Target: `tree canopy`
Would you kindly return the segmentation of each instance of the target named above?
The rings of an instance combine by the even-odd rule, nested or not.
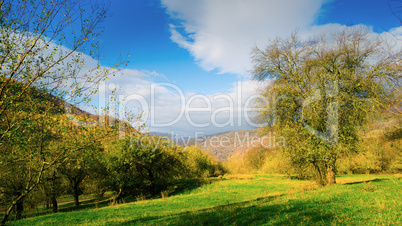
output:
[[[260,114],[260,118],[268,130],[275,129],[278,134],[285,137],[287,146],[283,150],[289,157],[295,168],[305,172],[307,168],[311,168],[320,185],[335,183],[335,163],[340,153],[354,150],[355,144],[359,141],[357,134],[358,126],[365,122],[378,106],[377,102],[383,102],[390,98],[392,94],[389,88],[399,72],[392,67],[393,58],[384,49],[381,41],[369,35],[368,31],[358,26],[341,30],[330,35],[326,34],[308,39],[303,39],[294,34],[290,38],[273,40],[265,49],[254,48],[253,53],[254,69],[252,73],[256,80],[267,80],[268,84],[263,93],[265,99],[260,104],[264,109]]]

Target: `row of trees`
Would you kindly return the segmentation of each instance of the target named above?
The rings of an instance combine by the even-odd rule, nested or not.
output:
[[[105,153],[106,157],[102,158],[106,167],[106,173],[108,176],[106,188],[115,191],[115,202],[120,202],[122,197],[131,195],[135,196],[140,195],[149,195],[154,196],[162,191],[166,191],[176,180],[195,178],[204,179],[204,178],[220,176],[227,172],[226,168],[207,153],[196,147],[192,146],[184,148],[173,144],[169,141],[159,137],[138,134],[126,139],[113,141],[112,144],[107,145]]]
[[[200,178],[219,175],[225,172],[225,168],[211,157],[195,147],[188,147],[187,152],[165,140],[139,133],[137,128],[132,128],[129,124],[107,116],[108,108],[103,109],[104,115],[92,115],[66,103],[79,104],[87,104],[92,96],[98,92],[97,85],[115,73],[124,62],[119,62],[112,68],[104,68],[97,63],[89,67],[100,58],[97,38],[102,32],[102,23],[107,17],[108,4],[102,1],[64,0],[42,1],[18,0],[0,0],[0,201],[0,209],[5,209],[5,214],[1,224],[5,224],[14,209],[17,219],[21,218],[25,203],[33,206],[45,202],[53,204],[53,212],[58,212],[57,199],[60,195],[73,194],[75,205],[79,206],[79,196],[84,192],[101,194],[107,191],[114,191],[116,202],[129,195],[154,195],[174,180],[182,178]],[[126,134],[124,139],[118,139],[122,133]]]
[[[26,196],[15,203],[16,219],[20,219],[25,206],[33,208],[44,203],[52,207],[53,213],[58,212],[57,198],[68,195],[73,195],[75,206],[79,206],[79,196],[83,194],[95,194],[101,197],[106,191],[113,191],[115,203],[120,203],[125,197],[132,196],[152,197],[163,191],[169,190],[182,180],[195,178],[204,179],[222,175],[228,171],[222,164],[200,149],[193,146],[185,148],[177,146],[163,138],[131,131],[132,133],[126,135],[124,139],[118,139],[119,130],[114,130],[100,142],[82,141],[89,143],[86,147],[79,150],[72,150],[60,161],[54,164],[48,169],[44,171],[35,188],[30,191]],[[21,195],[25,188],[24,187],[30,179],[26,174],[30,171],[37,170],[36,166],[32,162],[26,163],[20,162],[16,164],[9,164],[2,167],[4,173],[0,179],[1,183],[1,207],[12,205],[16,197]],[[83,133],[79,129],[76,133]],[[48,151],[53,151],[57,153],[57,149]],[[97,128],[100,133],[102,128]],[[38,159],[31,159],[38,162]],[[78,139],[88,139],[82,137]]]

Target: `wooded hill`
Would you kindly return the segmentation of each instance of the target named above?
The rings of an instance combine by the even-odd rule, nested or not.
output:
[[[105,116],[93,115],[71,105],[71,111],[64,107],[68,104],[64,100],[39,89],[10,79],[3,93],[5,98],[14,96],[0,118],[0,144],[0,209],[4,209],[6,213],[2,219],[5,223],[14,209],[16,214],[14,219],[21,219],[24,209],[28,205],[31,209],[44,203],[52,207],[53,212],[58,212],[58,198],[67,195],[73,195],[75,206],[79,206],[79,196],[83,194],[95,194],[102,196],[107,191],[112,191],[114,196],[114,202],[118,203],[128,196],[137,196],[152,197],[162,192],[174,188],[181,179],[202,179],[207,177],[223,175],[227,170],[210,156],[196,147],[183,148],[158,137],[141,133],[127,123]],[[29,87],[18,99],[15,95],[21,93],[21,87]],[[5,87],[4,79],[0,86]]]

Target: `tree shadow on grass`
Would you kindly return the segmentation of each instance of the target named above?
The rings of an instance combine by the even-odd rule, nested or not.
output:
[[[343,183],[343,185],[350,185],[361,184],[371,182],[378,182],[391,180],[387,178],[379,179],[378,178],[376,179],[367,180],[355,182]]]
[[[326,223],[331,222],[335,215],[323,210],[318,210],[315,204],[309,201],[289,200],[288,204],[272,204],[271,202],[275,199],[283,195],[278,195],[276,196],[265,197],[249,201],[218,206],[211,208],[195,211],[190,211],[174,215],[161,217],[155,216],[127,221],[120,224],[121,225],[146,224],[159,224],[190,225],[204,225],[208,224],[217,225],[224,225],[231,224],[248,225],[252,224],[259,225],[264,223],[284,225],[304,223],[309,224]]]
[[[144,195],[140,194],[127,196],[123,198],[123,203],[130,203],[138,201],[147,200],[158,199],[162,197],[161,193],[164,191],[168,191],[167,196],[173,196],[187,193],[202,186],[206,184],[210,184],[221,179],[213,179],[186,179],[168,180],[164,181],[164,180],[157,181],[155,185],[155,191],[156,189],[155,195]]]
[[[81,210],[86,209],[91,209],[104,207],[110,205],[111,200],[111,196],[107,196],[105,197],[95,198],[91,198],[83,200],[80,200],[80,204],[79,206],[75,206],[73,201],[66,202],[60,201],[59,200],[58,207],[58,212],[69,212]],[[52,210],[51,208],[47,208],[43,205],[36,209],[26,210],[24,213],[23,218],[30,218],[32,217],[53,214]],[[13,221],[14,220],[14,216],[12,215],[9,220],[9,221]]]
[[[185,193],[202,186],[205,184],[209,184],[218,180],[202,179],[179,179],[181,180],[167,181],[163,181],[159,182],[157,190],[164,190],[168,187],[173,187],[173,189],[169,196]],[[80,200],[80,206],[75,206],[73,201],[71,200],[67,202],[59,200],[59,208],[58,212],[69,212],[82,210],[87,209],[92,209],[110,206],[112,202],[113,195],[97,198],[92,198]],[[23,214],[23,218],[29,218],[37,216],[48,215],[53,214],[51,207],[48,209],[41,205],[38,209],[26,210]],[[138,196],[133,196],[123,198],[124,203],[130,203],[138,201]],[[156,199],[161,197],[160,193],[154,196],[144,197],[150,199]],[[11,221],[15,220],[13,215],[11,215],[9,220]],[[3,217],[2,213],[0,217]]]
[[[201,187],[206,184],[210,184],[221,180],[219,179],[183,179],[181,180],[174,181],[168,186],[174,188],[170,194],[171,195],[178,195],[186,193],[198,188]]]
[[[105,196],[107,197],[96,198],[80,201],[80,205],[75,207],[74,202],[71,202],[67,203],[60,205],[59,213],[60,212],[68,212],[86,209],[99,208],[104,207],[110,205],[112,197],[113,196]]]

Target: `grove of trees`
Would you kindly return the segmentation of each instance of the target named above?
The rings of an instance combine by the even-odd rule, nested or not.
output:
[[[87,104],[91,96],[98,92],[97,85],[113,74],[123,62],[119,62],[112,68],[101,67],[98,63],[94,65],[84,64],[89,60],[96,62],[100,59],[98,37],[102,32],[102,23],[108,16],[108,3],[101,1],[64,0],[42,1],[18,0],[0,0],[0,209],[5,209],[1,225],[5,224],[14,210],[16,219],[20,219],[26,206],[34,206],[45,203],[53,207],[53,212],[58,212],[57,197],[70,194],[74,197],[75,206],[79,205],[79,196],[84,193],[102,193],[115,190],[116,202],[131,194],[156,195],[170,181],[175,179],[211,176],[196,169],[200,164],[196,155],[186,153],[183,149],[165,140],[151,139],[149,135],[141,134],[127,123],[112,118],[106,115],[91,115],[69,104]],[[200,156],[202,162],[209,162],[203,169],[217,165],[210,156]],[[125,139],[119,140],[120,124],[124,125],[126,134]],[[96,123],[88,128],[84,123]]]

